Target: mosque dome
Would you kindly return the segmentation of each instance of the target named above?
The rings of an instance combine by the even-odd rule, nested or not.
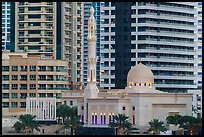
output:
[[[152,85],[154,82],[154,76],[150,68],[149,68],[140,62],[140,63],[135,66],[132,68],[130,70],[127,77],[127,81],[128,85],[133,84],[140,83],[138,84],[142,83],[145,83],[149,85],[150,84]]]

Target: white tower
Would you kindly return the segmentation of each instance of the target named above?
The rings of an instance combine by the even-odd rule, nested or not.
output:
[[[95,33],[96,29],[96,22],[94,16],[94,9],[92,6],[90,9],[90,16],[88,22],[88,37],[87,35],[88,43],[88,55],[87,59],[88,69],[88,74],[87,85],[84,92],[84,114],[85,122],[84,120],[85,125],[90,125],[90,120],[88,118],[89,110],[87,100],[89,98],[94,98],[98,97],[98,95],[99,91],[97,86],[96,85],[96,61],[97,63],[96,54],[96,37]]]

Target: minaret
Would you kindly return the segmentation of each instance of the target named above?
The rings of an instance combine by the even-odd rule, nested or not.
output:
[[[88,22],[88,37],[87,35],[88,43],[88,55],[87,59],[88,69],[88,74],[87,85],[84,92],[84,120],[85,126],[90,125],[90,119],[88,115],[90,113],[88,107],[87,99],[92,98],[97,98],[98,96],[99,91],[96,85],[96,61],[97,63],[96,54],[96,33],[95,35],[96,27],[96,22],[94,16],[94,9],[92,6],[90,9],[90,16]]]

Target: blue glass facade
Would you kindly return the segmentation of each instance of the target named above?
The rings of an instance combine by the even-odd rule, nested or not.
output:
[[[10,50],[10,2],[2,2],[2,50]]]

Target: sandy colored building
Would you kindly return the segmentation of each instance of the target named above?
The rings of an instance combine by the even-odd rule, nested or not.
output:
[[[18,115],[26,112],[26,97],[34,98],[38,96],[39,97],[56,97],[58,103],[59,101],[58,97],[60,97],[63,90],[68,90],[68,73],[67,68],[68,64],[67,61],[56,60],[47,58],[42,58],[39,56],[33,55],[29,55],[26,53],[7,52],[3,52],[2,55],[2,115],[7,116]]]

